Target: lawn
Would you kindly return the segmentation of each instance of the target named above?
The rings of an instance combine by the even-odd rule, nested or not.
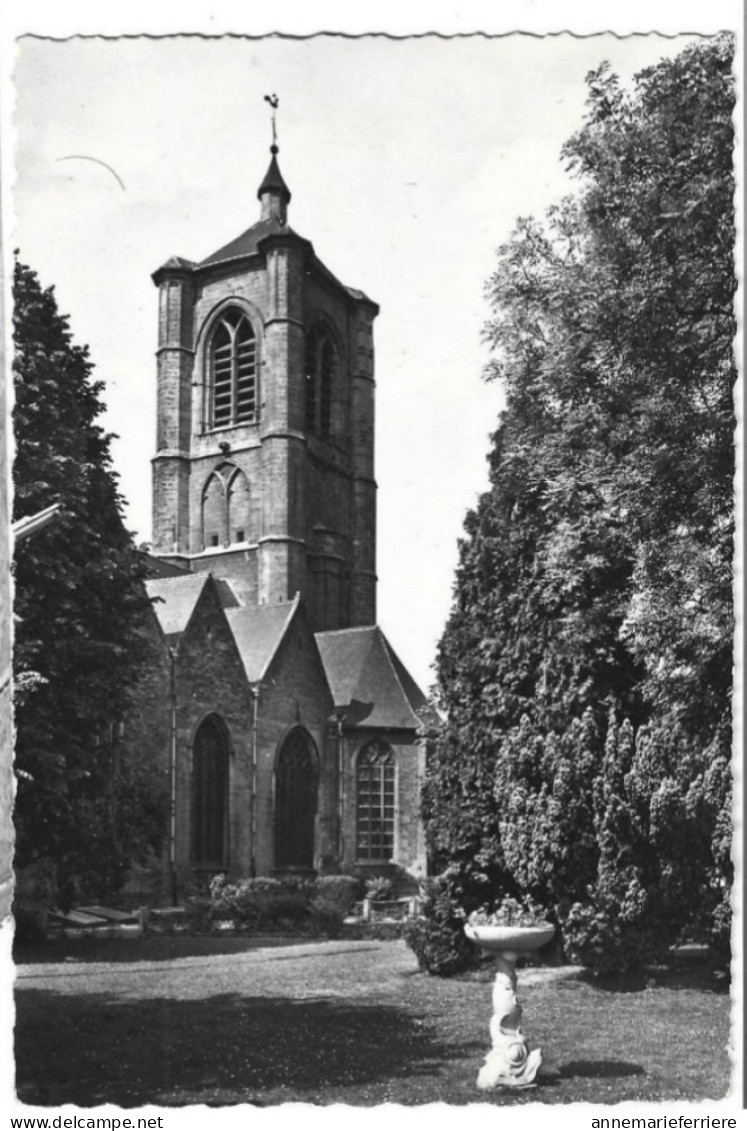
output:
[[[436,979],[418,972],[412,955],[402,942],[252,943],[245,939],[148,938],[141,940],[45,947],[18,958],[16,1044],[17,1092],[23,1102],[41,1105],[116,1103],[123,1106],[249,1103],[264,1106],[290,1101],[360,1105],[488,1102],[502,1104],[641,1101],[722,1098],[728,1087],[729,997],[706,971],[662,975],[636,987],[605,989],[572,971],[527,972],[519,978],[526,1033],[543,1050],[544,1064],[536,1087],[527,1091],[479,1093],[473,1084],[488,1043],[490,982]]]

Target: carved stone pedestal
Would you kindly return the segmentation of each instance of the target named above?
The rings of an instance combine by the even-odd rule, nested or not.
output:
[[[532,1085],[542,1060],[539,1048],[530,1052],[520,1026],[522,1013],[516,994],[517,979],[515,965],[518,955],[505,952],[496,956],[498,967],[492,994],[493,1012],[490,1025],[492,1046],[478,1075],[477,1087],[486,1090],[501,1086],[516,1087],[527,1087]]]

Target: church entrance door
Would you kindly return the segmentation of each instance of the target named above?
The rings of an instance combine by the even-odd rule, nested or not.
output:
[[[314,829],[317,800],[317,783],[316,754],[313,742],[307,732],[301,728],[295,728],[286,738],[279,753],[276,765],[275,798],[275,869],[291,868],[312,869],[314,864]]]

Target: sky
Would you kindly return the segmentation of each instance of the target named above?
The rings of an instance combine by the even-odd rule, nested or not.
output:
[[[572,188],[559,154],[563,143],[583,122],[586,74],[607,58],[626,84],[641,69],[683,49],[690,38],[596,36],[582,39],[563,34],[545,38],[527,36],[445,38],[317,37],[116,39],[20,40],[15,63],[15,162],[13,247],[55,292],[78,343],[87,343],[105,390],[105,427],[118,434],[112,452],[127,505],[126,520],[140,542],[150,540],[151,459],[155,445],[156,291],[149,275],[173,253],[199,262],[260,218],[256,191],[269,162],[270,124],[265,94],[278,93],[279,165],[292,194],[288,220],[343,283],[364,290],[382,307],[376,326],[379,623],[424,690],[432,684],[435,649],[449,613],[458,543],[466,513],[487,486],[487,454],[503,401],[501,388],[482,379],[488,354],[480,333],[489,313],[484,286],[519,215],[538,215]]]

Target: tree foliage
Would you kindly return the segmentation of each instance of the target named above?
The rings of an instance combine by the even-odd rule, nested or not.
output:
[[[66,317],[59,315],[53,289],[42,289],[34,271],[16,261],[14,275],[14,358],[15,410],[14,518],[19,519],[60,501],[62,511],[55,524],[17,545],[14,564],[16,625],[14,654],[16,697],[16,866],[21,869],[38,860],[52,865],[60,898],[70,897],[76,884],[83,892],[102,893],[121,883],[132,858],[159,841],[163,815],[162,783],[145,760],[121,759],[117,745],[118,729],[131,704],[135,687],[152,658],[144,619],[147,605],[142,560],[122,522],[120,497],[111,464],[110,437],[100,426],[102,382],[93,380],[87,348],[73,344]]]
[[[730,707],[732,630],[734,239],[731,113],[734,105],[730,38],[721,35],[642,72],[627,93],[605,64],[589,75],[586,122],[562,151],[579,187],[540,221],[523,218],[500,253],[487,289],[492,314],[485,333],[493,351],[487,377],[502,382],[507,399],[490,455],[490,488],[466,519],[452,611],[437,657],[440,697],[449,722],[430,741],[424,811],[433,857],[463,878],[466,905],[482,902],[485,884],[551,902],[573,953],[593,963],[635,964],[690,931],[725,940],[728,928]]]

